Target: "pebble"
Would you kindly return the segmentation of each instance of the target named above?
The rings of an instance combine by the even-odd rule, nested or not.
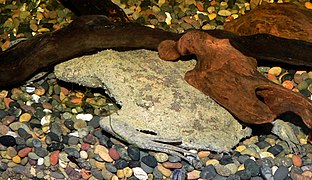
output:
[[[30,121],[32,117],[31,114],[27,113],[23,113],[19,118],[19,121],[23,123],[25,122],[29,122]]]
[[[93,117],[93,115],[91,114],[77,114],[76,117],[77,120],[91,121]]]
[[[50,155],[50,163],[53,167],[54,166],[58,163],[59,157],[58,158],[60,151],[57,150],[57,151],[52,152]]]
[[[28,153],[32,151],[32,148],[30,147],[26,147],[18,151],[18,156],[22,158],[26,157],[27,155],[28,157]]]
[[[157,165],[157,161],[155,157],[150,155],[149,155],[142,157],[141,160],[143,163],[152,168],[156,167]]]
[[[108,153],[110,157],[114,160],[118,160],[120,158],[120,154],[118,152],[115,148],[110,148]]]
[[[110,157],[108,153],[108,149],[105,147],[101,145],[96,145],[94,151],[94,153],[98,154],[104,161],[109,162],[113,162],[114,160]]]
[[[187,178],[189,179],[193,179],[191,180],[195,179],[204,178],[202,176],[208,176],[210,175],[206,175],[207,173],[208,172],[203,173],[203,175],[202,172],[197,170],[193,170],[193,171],[187,173]],[[202,175],[201,177],[201,173]]]
[[[232,14],[231,11],[227,10],[220,10],[219,12],[218,10],[218,15],[223,16],[230,16]]]
[[[209,166],[205,166],[200,173],[200,177],[204,179],[210,179],[214,178],[217,174],[215,167],[212,165],[207,165]]]
[[[259,166],[255,161],[251,159],[247,159],[244,163],[244,166],[247,171],[249,171],[251,176],[254,177],[258,175],[260,171],[260,167]]]
[[[166,153],[155,153],[154,156],[157,161],[157,162],[162,163],[168,161],[169,157]]]
[[[178,162],[174,163],[170,162],[166,162],[162,163],[162,166],[168,169],[178,169],[182,168],[182,164]]]
[[[17,155],[17,152],[14,147],[8,147],[7,150],[7,155],[11,157],[13,157]]]
[[[161,173],[163,175],[166,177],[169,177],[171,174],[172,173],[170,169],[166,168],[163,166],[162,165],[158,165],[157,168]]]
[[[300,156],[295,154],[292,156],[292,161],[294,166],[301,167],[302,165],[302,160]]]
[[[288,176],[288,172],[289,172],[287,167],[285,166],[280,166],[276,171],[274,174],[274,180],[283,180]]]
[[[0,137],[0,144],[1,144],[7,147],[12,146],[12,147],[16,145],[16,142],[14,137],[9,135],[4,135]]]
[[[134,167],[136,168],[132,168],[134,176],[139,179],[142,180],[147,180],[148,179],[148,175],[147,174],[143,169],[139,167]]]

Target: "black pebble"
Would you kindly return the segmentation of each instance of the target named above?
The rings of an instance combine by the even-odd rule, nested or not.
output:
[[[228,155],[224,155],[219,161],[221,165],[225,165],[228,164],[233,163],[233,161],[232,157]]]
[[[67,135],[63,135],[62,138],[62,143],[67,144],[68,144],[69,136]]]
[[[36,147],[35,149],[34,147],[34,151],[38,156],[43,158],[49,154],[49,152],[44,148],[40,147]]]
[[[140,159],[140,150],[136,147],[132,145],[130,145],[127,150],[129,156],[132,160],[137,161]]]
[[[275,145],[269,148],[267,151],[271,153],[275,156],[279,154],[279,153],[283,151],[283,147],[282,146],[277,144],[278,145]]]
[[[21,128],[19,128],[17,132],[20,137],[27,139],[31,137],[32,137],[25,129]]]
[[[285,166],[280,166],[276,171],[274,174],[274,180],[283,180],[287,177],[289,172],[287,167]]]
[[[141,160],[143,163],[152,168],[156,167],[157,165],[157,161],[155,157],[150,155],[149,155],[142,157]]]
[[[249,171],[250,172],[252,177],[256,176],[258,175],[260,171],[260,167],[256,162],[251,159],[247,159],[244,163],[245,169]]]
[[[245,169],[246,170],[238,171],[237,174],[239,175],[241,180],[247,180],[251,179],[251,172]]]
[[[139,167],[140,167],[140,161],[138,161],[130,160],[128,165],[129,165],[130,168]]]
[[[61,143],[51,143],[53,144],[49,144],[47,148],[48,151],[51,152],[58,150],[62,150],[64,147],[65,146]]]
[[[0,119],[2,119],[6,117],[7,116],[7,112],[3,110],[0,110]]]
[[[66,127],[70,130],[74,130],[75,129],[74,126],[74,122],[72,120],[68,120],[68,119],[64,121],[64,123],[65,127]]]
[[[117,169],[122,169],[128,166],[128,165],[127,161],[122,159],[119,159],[115,161],[115,164],[114,164]]]
[[[105,167],[108,171],[112,173],[116,173],[117,171],[117,169],[113,163],[105,163]]]
[[[67,148],[63,151],[66,151],[64,152],[68,154],[68,156],[75,157],[73,158],[77,159],[81,156],[80,155],[77,149],[73,148]]]
[[[56,133],[50,132],[46,135],[50,137],[48,138],[50,138],[52,142],[60,142],[60,138],[59,137]]]
[[[210,179],[214,178],[217,174],[217,173],[213,165],[209,165],[205,167],[204,167],[200,173],[200,177],[204,179]]]
[[[0,137],[0,144],[1,144],[7,147],[11,146],[12,147],[16,145],[16,141],[14,137],[9,135],[4,135]]]
[[[88,125],[89,126],[93,126],[91,127],[96,128],[100,126],[99,121],[100,121],[100,117],[99,116],[95,116],[91,119],[92,120],[87,123]]]
[[[271,146],[270,143],[269,143],[265,141],[259,141],[261,142],[257,142],[256,145],[261,149],[263,149],[267,147]]]

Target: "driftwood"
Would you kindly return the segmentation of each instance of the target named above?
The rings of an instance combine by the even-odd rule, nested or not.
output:
[[[213,37],[206,33],[198,31],[193,31],[185,34],[176,42],[171,40],[163,41],[159,47],[159,53],[161,58],[167,60],[175,60],[181,55],[195,54],[198,61],[196,67],[192,70],[186,73],[185,80],[190,84],[215,100],[227,109],[239,119],[248,124],[259,124],[271,122],[280,114],[290,111],[295,113],[300,116],[309,129],[312,127],[312,102],[300,94],[291,91],[270,81],[257,71],[257,63],[254,58],[245,56],[239,51],[231,46],[229,40],[225,39],[218,39]]]
[[[302,4],[284,3],[270,3],[264,5],[258,6],[250,12],[241,17],[236,19],[229,22],[224,25],[225,30],[232,32],[239,35],[244,36],[262,33],[270,34],[272,35],[289,39],[294,39],[312,42],[312,10],[305,8]]]
[[[0,70],[0,87],[14,86],[23,82],[42,69],[47,68],[75,57],[105,49],[112,48],[141,48],[153,50],[157,50],[159,43],[164,40],[177,40],[183,35],[168,32],[158,29],[149,28],[135,23],[119,22],[111,22],[106,16],[98,15],[92,15],[88,16],[82,16],[73,21],[70,25],[56,32],[36,36],[24,41],[5,51],[0,54],[1,69]],[[241,37],[227,31],[215,30],[216,31],[205,31],[215,37],[229,39],[231,44],[246,55],[262,60],[279,62],[296,65],[302,65],[308,67],[312,67],[312,43],[302,41],[285,39],[263,34]]]

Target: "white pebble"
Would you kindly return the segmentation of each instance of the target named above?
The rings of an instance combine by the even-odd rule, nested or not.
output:
[[[171,13],[165,12],[166,16],[166,17],[165,21],[167,25],[170,25],[171,23],[172,18],[170,14]]]
[[[136,168],[132,168],[134,175],[134,176],[140,180],[147,180],[148,179],[148,175],[147,174],[143,169],[139,167],[134,167]]]
[[[36,94],[32,94],[32,99],[35,103],[39,103],[40,96],[39,96]]]
[[[88,157],[88,153],[85,151],[80,151],[80,157],[83,159],[87,159]]]
[[[43,125],[49,125],[51,121],[51,115],[49,114],[47,115],[46,115],[42,118],[40,122],[42,126]]]
[[[53,112],[51,110],[47,109],[43,109],[43,113],[44,112],[47,114],[51,114]]]
[[[10,131],[9,131],[5,134],[8,135],[15,137],[18,137],[19,136],[16,132]]]
[[[28,93],[33,93],[35,91],[35,87],[26,87],[25,91]]]
[[[60,158],[58,163],[60,167],[65,168],[66,168],[68,163],[65,161],[61,159]]]
[[[88,121],[92,120],[93,116],[92,114],[80,114],[76,115],[76,117],[77,121],[78,119],[86,121]]]
[[[274,166],[270,169],[272,169],[272,174],[274,175],[276,171],[278,168],[278,166]]]
[[[79,137],[79,132],[77,131],[73,132],[68,134],[68,135],[76,137]]]
[[[44,158],[39,158],[37,161],[37,165],[39,165],[39,166],[44,164]]]

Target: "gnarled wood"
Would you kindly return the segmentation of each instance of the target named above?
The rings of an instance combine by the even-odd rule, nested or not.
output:
[[[259,124],[271,122],[280,114],[290,111],[299,115],[303,120],[306,125],[310,128],[312,127],[312,102],[300,94],[291,91],[270,81],[257,71],[257,63],[255,59],[251,57],[247,57],[235,48],[233,48],[227,39],[218,39],[213,37],[206,33],[198,31],[191,31],[182,36],[176,43],[172,41],[164,41],[160,44],[159,49],[160,57],[166,60],[170,60],[179,55],[195,54],[198,61],[196,67],[185,75],[185,80],[190,84],[215,100],[223,106],[239,119],[250,124]],[[174,56],[171,55],[175,48]],[[168,50],[172,51],[170,53],[166,52]]]

